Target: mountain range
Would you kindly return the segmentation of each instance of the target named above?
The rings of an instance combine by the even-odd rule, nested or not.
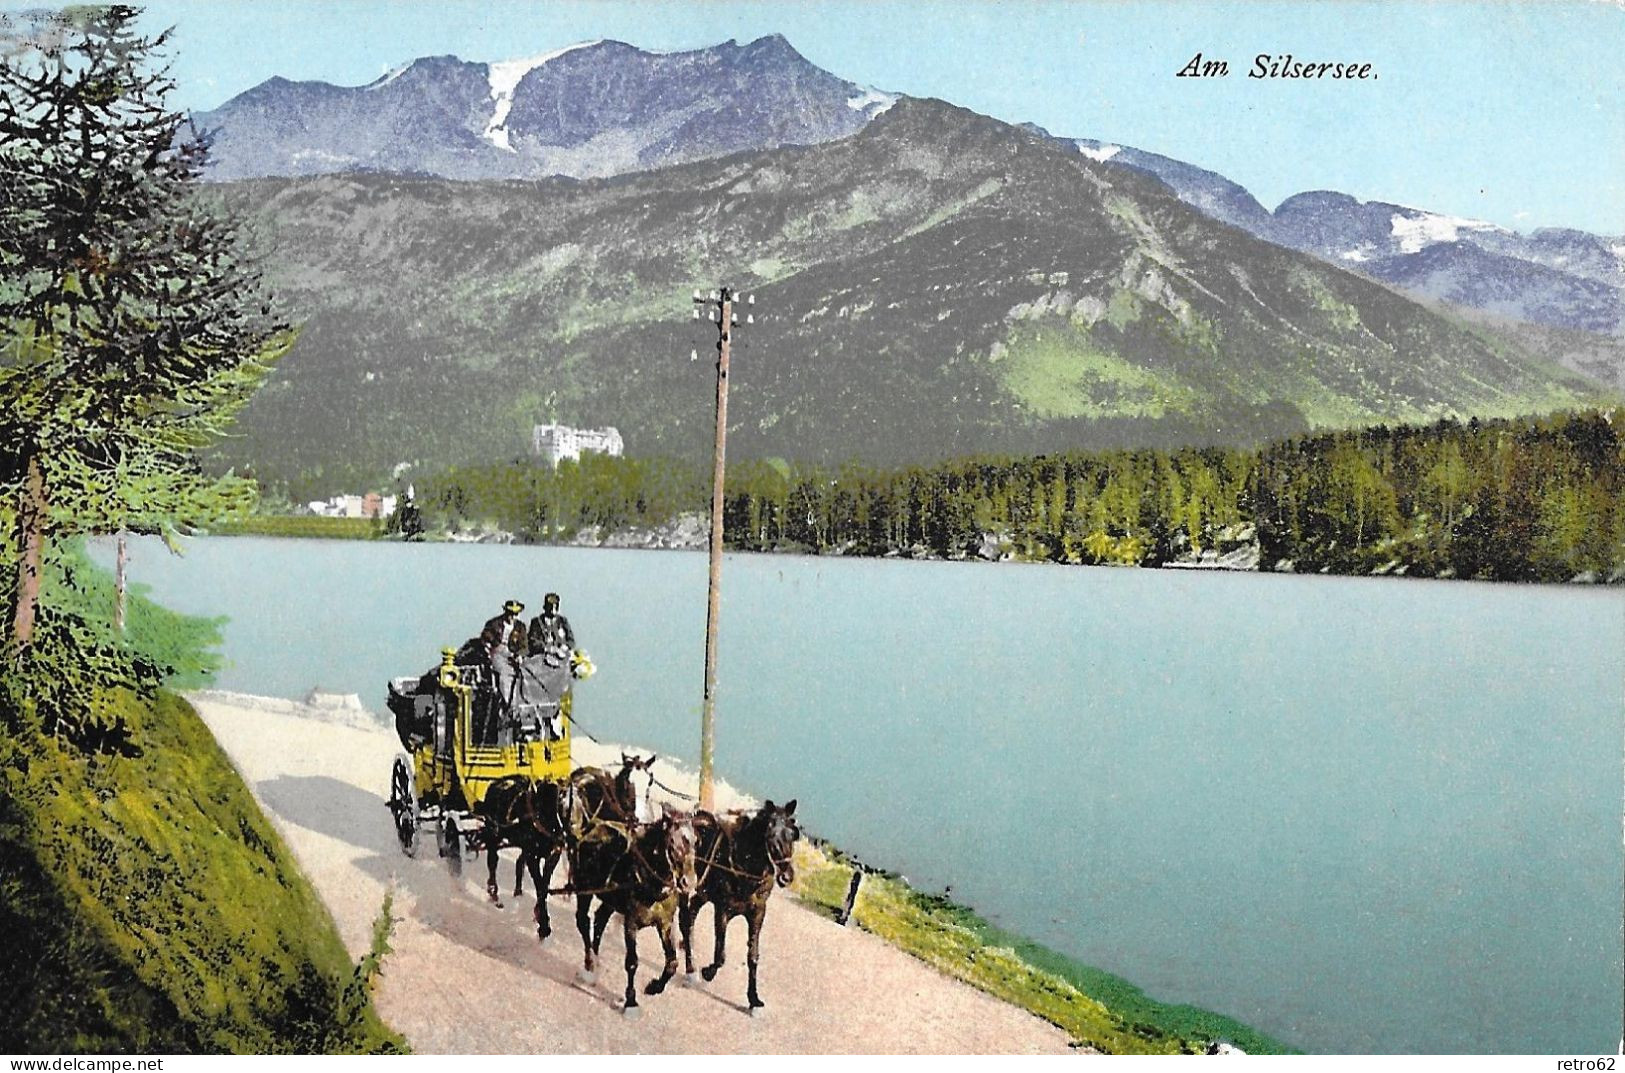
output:
[[[620,427],[629,453],[706,458],[710,445],[714,325],[689,319],[692,290],[726,281],[756,294],[735,344],[729,455],[895,464],[975,453],[1026,453],[1069,448],[1247,442],[1311,428],[1542,411],[1597,401],[1597,385],[1506,344],[1499,336],[1317,258],[1258,239],[1195,210],[1152,175],[1098,161],[1054,140],[938,101],[903,98],[847,138],[761,150],[599,179],[457,181],[423,176],[352,174],[226,182],[209,188],[260,235],[272,286],[303,330],[299,342],[243,414],[221,460],[250,465],[301,496],[374,478],[403,460],[431,466],[522,455],[536,420]]]
[[[1365,202],[1335,191],[1310,191],[1287,198],[1271,214],[1244,188],[1223,176],[1177,160],[1127,147],[1081,139],[1070,142],[1083,154],[1155,175],[1188,203],[1209,215],[1271,242],[1297,249],[1401,288],[1408,293],[1535,324],[1625,338],[1625,238],[1598,236],[1574,229],[1547,228],[1524,235],[1487,223],[1379,201]]]
[[[525,59],[486,64],[446,56],[419,58],[362,87],[272,79],[193,119],[215,134],[210,177],[217,180],[359,171],[382,171],[459,179],[605,176],[788,144],[809,144],[850,136],[897,98],[837,78],[802,58],[782,36],[773,35],[742,46],[732,41],[711,48],[677,53],[650,52],[616,41],[593,41]]]
[[[195,118],[216,135],[212,177],[218,180],[373,171],[466,178],[600,177],[787,145],[815,144],[849,136],[889,108],[898,97],[841,79],[806,60],[780,35],[750,41],[678,53],[649,52],[615,41],[596,41],[513,62],[471,63],[449,56],[418,59],[360,88],[272,79]],[[1154,175],[1198,211],[1274,243],[1305,251],[1413,294],[1514,320],[1625,339],[1625,239],[1554,228],[1523,235],[1486,223],[1328,191],[1297,193],[1269,212],[1243,187],[1215,172],[1130,146],[1069,137],[1063,141],[1093,160]],[[1625,384],[1625,359],[1610,367],[1610,380]]]

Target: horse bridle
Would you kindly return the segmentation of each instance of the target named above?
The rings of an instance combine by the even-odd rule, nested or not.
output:
[[[723,864],[717,857],[717,852],[724,840],[728,843],[729,855],[731,860],[735,836],[719,824],[717,829],[719,837],[710,857],[705,860],[705,871],[697,877],[696,886],[702,885],[711,868],[715,867],[727,873],[760,883],[770,878],[776,879],[782,869],[793,875],[793,848],[789,856],[778,858],[774,857],[772,840],[764,836],[763,851],[768,863],[767,870],[760,873],[749,872]]]
[[[793,857],[795,840],[799,835],[799,830],[796,830],[796,837],[790,837],[788,841],[790,848],[789,853],[783,858],[775,858],[773,833],[770,825],[769,830],[764,838],[764,854],[767,858],[773,874],[776,880],[781,875],[789,875],[792,879],[784,880],[786,884],[793,880],[794,874]]]

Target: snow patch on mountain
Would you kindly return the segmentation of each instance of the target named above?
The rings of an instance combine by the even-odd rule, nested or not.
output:
[[[496,62],[489,65],[488,74],[492,100],[496,103],[493,113],[483,132],[483,137],[497,147],[511,152],[515,151],[509,141],[506,123],[513,101],[513,96],[519,82],[531,71],[567,53],[600,44],[601,39],[574,44],[533,57]]]
[[[871,118],[884,112],[895,104],[899,98],[896,94],[885,93],[872,88],[864,87],[864,92],[846,100],[847,106],[856,111],[863,111],[873,106],[879,106],[874,108]]]
[[[1103,145],[1098,148],[1091,148],[1078,142],[1077,147],[1080,153],[1097,162],[1107,162],[1121,151],[1122,147],[1117,145]]]
[[[1501,229],[1485,221],[1422,212],[1410,217],[1402,213],[1394,213],[1391,219],[1392,236],[1399,241],[1401,251],[1405,253],[1416,253],[1430,245],[1457,241],[1460,231],[1492,231]]]
[[[376,90],[391,83],[397,79],[414,65],[415,60],[399,66],[389,71],[378,79],[364,87],[368,91]]]
[[[290,158],[294,164],[299,165],[315,164],[332,165],[343,165],[357,162],[359,158],[348,154],[339,154],[316,148],[296,151]]]

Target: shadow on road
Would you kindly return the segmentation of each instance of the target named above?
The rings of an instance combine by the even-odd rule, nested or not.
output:
[[[256,783],[255,790],[267,809],[286,821],[374,853],[400,852],[384,798],[329,776],[284,776]]]

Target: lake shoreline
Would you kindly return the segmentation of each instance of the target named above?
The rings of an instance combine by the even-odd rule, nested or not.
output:
[[[1099,569],[1203,574],[1355,579],[1383,581],[1462,583],[1518,588],[1594,589],[1607,590],[1625,587],[1625,574],[1615,578],[1575,578],[1565,581],[1514,580],[1409,574],[1401,570],[1361,573],[1267,569],[1253,555],[1253,566],[1232,565],[1233,551],[1212,558],[1178,559],[1161,564],[1072,563],[1007,555],[993,559],[969,554],[951,557],[893,551],[877,555],[836,551],[820,552],[796,546],[759,550],[729,546],[724,550],[728,556],[781,557],[798,560],[859,561]],[[412,539],[348,524],[345,532],[265,532],[253,526],[223,528],[196,535],[202,537],[245,538],[321,542],[375,542],[385,544],[657,552],[706,552],[708,545],[629,541],[616,542],[579,540],[551,541],[521,540],[506,532],[427,534]],[[370,522],[366,519],[287,518],[301,522]]]

